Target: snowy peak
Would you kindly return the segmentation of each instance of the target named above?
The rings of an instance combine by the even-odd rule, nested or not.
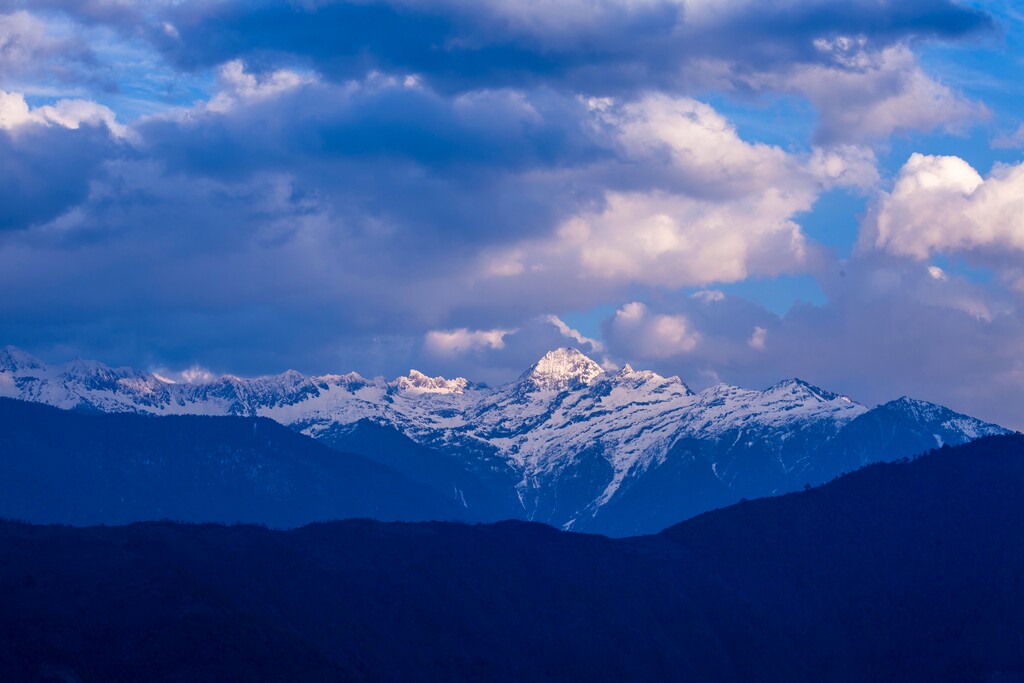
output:
[[[470,383],[464,378],[447,379],[443,377],[431,377],[413,368],[407,376],[400,377],[395,380],[395,386],[397,391],[404,394],[463,394]]]
[[[14,346],[9,345],[0,349],[0,372],[10,372],[12,373],[27,370],[37,370],[46,367],[43,362],[31,355]]]
[[[968,416],[960,414],[946,407],[933,403],[904,396],[879,406],[874,410],[899,415],[902,419],[933,429],[961,434],[971,439],[983,436],[1009,433],[1009,431],[999,426]],[[945,437],[935,435],[938,442],[945,442]]]
[[[914,419],[928,421],[932,421],[943,418],[954,411],[937,404],[904,396],[881,405],[880,408],[893,412],[903,414]]]
[[[837,394],[827,391],[798,378],[791,378],[782,381],[766,389],[762,394],[767,395],[774,395],[780,397],[786,397],[803,400],[816,400],[822,402],[829,402],[845,398]]]
[[[657,393],[662,393],[666,391],[672,391],[683,396],[691,396],[695,394],[678,376],[664,377],[652,371],[646,370],[635,371],[628,362],[617,372],[608,379],[615,386],[643,389]]]
[[[564,391],[589,386],[595,379],[604,374],[604,369],[576,348],[560,348],[546,354],[523,375],[523,380],[539,390],[547,390]]]

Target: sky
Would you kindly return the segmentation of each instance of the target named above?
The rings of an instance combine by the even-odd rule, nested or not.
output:
[[[552,347],[576,346],[611,370],[626,365],[681,377],[696,390],[721,382],[759,388],[795,376],[871,405],[909,394],[1015,428],[1024,428],[1024,81],[1024,9],[1012,1],[830,0],[254,0],[0,0],[0,344],[13,344],[52,362],[88,357],[184,379],[220,374],[357,372],[395,377],[411,368],[493,384],[511,380]]]

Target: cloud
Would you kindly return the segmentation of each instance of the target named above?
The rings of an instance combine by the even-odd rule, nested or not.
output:
[[[160,5],[151,20],[150,40],[171,60],[183,68],[207,67],[237,58],[260,62],[302,59],[335,80],[347,80],[371,71],[419,73],[441,90],[471,90],[483,87],[520,87],[554,83],[587,92],[616,92],[672,88],[686,82],[695,62],[727,59],[739,69],[763,68],[782,63],[835,61],[833,56],[812,48],[814,41],[848,33],[863,35],[870,46],[877,49],[916,37],[957,38],[990,28],[994,22],[983,12],[945,0],[914,0],[893,5],[865,0],[854,2],[757,3],[733,2],[716,4],[713,12],[703,2],[575,0],[559,2],[493,0],[425,2],[417,0],[395,0],[391,2],[214,3],[186,2]]]
[[[609,336],[621,346],[627,348],[630,359],[665,359],[693,352],[701,340],[701,335],[685,315],[652,314],[645,304],[640,302],[629,302],[618,309],[608,326]]]
[[[486,256],[486,271],[506,277],[536,277],[539,271],[576,272],[581,279],[671,287],[738,281],[753,275],[771,275],[803,269],[812,258],[812,247],[793,218],[810,209],[821,190],[838,185],[868,187],[878,182],[872,152],[850,146],[814,151],[809,155],[791,154],[776,146],[742,140],[731,122],[707,105],[688,98],[649,95],[638,101],[621,103],[608,99],[588,102],[596,126],[614,143],[621,160],[608,187],[600,188],[600,198],[560,224],[554,237],[515,244]]]
[[[756,325],[747,343],[750,348],[757,350],[764,350],[766,345],[767,333],[767,329]]]
[[[130,131],[118,125],[109,110],[92,102],[63,100],[54,105],[30,108],[21,94],[0,91],[0,190],[0,231],[21,231],[54,219],[82,203],[88,196],[90,185],[100,179],[104,162],[121,154],[123,149],[119,139],[132,138]]]
[[[50,25],[39,17],[23,9],[4,14],[4,4],[0,2],[0,86],[13,79],[23,80],[32,78],[47,79],[53,77],[66,81],[81,77],[83,71],[95,63],[95,54],[80,37]]]
[[[79,99],[61,99],[54,104],[31,108],[20,93],[0,91],[0,129],[13,131],[22,126],[34,124],[46,126],[59,126],[74,130],[84,125],[106,128],[114,139],[133,141],[137,140],[135,133],[128,127],[117,122],[116,115],[111,109],[92,101]]]
[[[444,355],[458,355],[482,349],[502,349],[505,345],[504,338],[517,330],[511,329],[473,330],[463,328],[452,330],[430,330],[425,337],[425,345],[428,352]]]
[[[922,39],[959,40],[992,27],[986,13],[943,0],[825,2],[534,0],[249,3],[0,0],[7,40],[0,62],[0,230],[0,292],[0,330],[6,341],[155,368],[203,366],[249,374],[275,371],[301,361],[304,369],[394,373],[411,365],[495,382],[511,378],[555,345],[578,344],[613,361],[635,358],[687,376],[776,380],[782,366],[844,380],[787,354],[810,353],[794,329],[841,344],[846,317],[869,327],[869,292],[894,279],[907,288],[888,321],[921,319],[941,326],[970,319],[963,341],[982,344],[986,328],[1013,332],[1014,299],[971,290],[950,269],[945,280],[928,274],[924,259],[965,249],[957,230],[1003,254],[999,272],[1012,276],[1016,181],[1010,167],[994,170],[977,190],[941,189],[941,237],[906,262],[914,220],[856,256],[876,266],[829,288],[830,305],[781,318],[715,289],[675,291],[791,272],[826,274],[833,265],[798,224],[826,191],[879,192],[878,161],[871,147],[895,132],[966,125],[981,109],[928,72],[913,52]],[[737,109],[781,95],[809,99],[819,127],[813,147],[759,128]],[[613,307],[604,339],[588,338],[551,313]],[[991,239],[959,226],[958,211],[995,226]],[[894,217],[903,198],[895,188],[877,203]]]
[[[598,213],[586,213],[564,224],[560,230],[557,249],[575,255],[583,272],[595,278],[673,287],[742,280],[751,275],[783,272],[801,267],[807,257],[807,243],[798,225],[791,220],[794,213],[810,207],[810,196],[789,198],[768,187],[763,195],[724,203],[712,202],[660,193],[607,193],[605,207]]]
[[[694,299],[706,304],[710,304],[722,301],[725,299],[725,293],[719,290],[700,290],[690,295],[692,299]]]
[[[217,71],[220,90],[205,106],[209,111],[223,113],[240,104],[249,105],[259,100],[272,99],[288,91],[318,82],[315,76],[284,69],[257,75],[246,71],[245,63],[240,60],[232,60],[220,66]]]
[[[597,353],[603,351],[604,347],[598,340],[585,336],[578,331],[567,324],[556,315],[549,315],[541,317],[554,326],[562,336],[573,341],[578,345],[591,351]]]
[[[0,302],[8,334],[49,336],[64,319],[68,335],[97,340],[108,334],[134,340],[122,363],[149,346],[166,349],[170,368],[195,361],[187,349],[206,348],[210,366],[269,372],[300,354],[326,365],[340,354],[359,355],[357,339],[392,339],[395,356],[421,347],[428,331],[466,330],[465,347],[475,331],[519,329],[538,316],[593,307],[635,287],[674,287],[807,268],[815,253],[793,218],[827,186],[861,183],[873,158],[853,148],[801,154],[743,140],[728,119],[698,101],[654,95],[637,100],[596,102],[543,90],[443,94],[415,81],[379,75],[339,85],[302,72],[254,72],[238,63],[226,66],[210,100],[138,121],[129,128],[138,140],[121,149],[103,127],[85,122],[76,130],[38,120],[18,126],[5,140],[35,154],[52,149],[61,174],[5,218],[24,233],[17,243],[0,244],[0,285],[27,292],[28,309],[16,301]],[[69,147],[43,141],[57,134],[104,142],[74,164],[60,164]],[[247,342],[264,325],[273,326],[274,362]],[[549,321],[528,336],[565,345],[565,332]],[[530,359],[539,346],[522,342],[508,358]],[[71,323],[81,317],[109,327],[87,332]],[[475,352],[507,368],[478,343]],[[30,166],[18,165],[9,176],[25,175]],[[22,164],[14,154],[0,163]]]
[[[1024,373],[1020,353],[1024,332],[1023,300],[1020,293],[1003,288],[998,281],[980,284],[948,271],[936,278],[934,270],[912,259],[869,253],[822,269],[818,279],[828,299],[822,306],[797,305],[784,315],[776,315],[756,305],[728,295],[709,303],[685,293],[654,295],[646,303],[634,301],[623,305],[603,323],[611,359],[668,375],[677,374],[697,390],[721,381],[753,388],[764,388],[786,377],[799,377],[870,405],[906,395],[941,403],[1017,429],[1024,427],[1018,407],[1024,392]],[[658,335],[654,320],[684,319],[686,332],[700,336],[688,350],[669,353],[673,345]]]
[[[820,121],[814,140],[825,144],[856,143],[886,139],[894,133],[941,128],[954,131],[986,115],[983,105],[972,102],[926,74],[907,45],[894,45],[875,52],[856,41],[853,54],[835,55],[838,63],[804,64],[787,71],[765,74],[758,85],[772,89],[789,90],[806,96],[816,109]],[[832,41],[817,43],[825,53],[845,52]]]
[[[826,148],[814,148],[807,168],[813,176],[817,177],[825,188],[844,187],[866,191],[875,187],[880,181],[875,154],[870,148],[854,145],[837,145]]]
[[[1021,124],[1014,132],[1007,134],[1002,134],[993,139],[992,146],[997,149],[1019,149],[1024,148],[1024,124]]]
[[[892,191],[881,196],[864,230],[861,240],[862,248],[877,249],[922,260],[939,253],[981,252],[1002,261],[1005,254],[1024,250],[1024,164],[995,166],[986,180],[963,159],[953,156],[932,156],[914,153],[901,169]]]
[[[716,3],[712,11],[705,2],[672,0],[574,0],[570,2],[446,1],[253,3],[236,1],[214,3],[184,2],[153,6],[143,35],[180,70],[208,69],[239,58],[269,71],[299,65],[338,83],[361,79],[373,72],[411,77],[440,92],[462,93],[496,89],[550,89],[629,99],[654,90],[677,96],[712,90],[739,93],[788,91],[809,98],[821,115],[817,140],[829,144],[879,139],[897,131],[961,125],[984,111],[929,76],[920,67],[908,47],[923,38],[958,40],[994,29],[995,22],[986,12],[946,0],[915,0],[893,4],[872,1],[740,2]]]

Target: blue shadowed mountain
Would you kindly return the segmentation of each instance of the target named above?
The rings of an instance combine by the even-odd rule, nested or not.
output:
[[[621,536],[655,532],[683,519],[740,500],[801,489],[872,462],[912,455],[946,443],[954,445],[1007,430],[938,406],[906,398],[872,408],[798,379],[786,380],[761,391],[720,384],[695,394],[681,379],[626,367],[610,373],[575,348],[550,351],[515,381],[492,389],[458,378],[429,377],[414,370],[392,381],[350,374],[307,377],[293,371],[249,380],[228,376],[201,384],[174,384],[157,375],[85,361],[52,367],[10,346],[0,353],[0,394],[80,411],[153,415],[265,416],[334,448],[377,462],[430,490],[476,521],[522,518],[570,529]]]
[[[380,464],[356,455],[338,452],[266,418],[183,416],[156,417],[133,414],[85,414],[24,402],[0,398],[0,517],[76,525],[114,524],[163,519],[197,522],[244,522],[291,528],[316,520],[360,518],[387,520],[465,519],[464,510],[433,491]]]

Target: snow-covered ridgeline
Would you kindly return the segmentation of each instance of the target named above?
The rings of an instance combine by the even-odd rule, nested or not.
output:
[[[292,370],[275,376],[248,379],[226,376],[203,384],[175,384],[154,374],[84,360],[51,366],[11,346],[0,351],[0,395],[67,408],[159,414],[261,415],[295,427],[315,437],[330,429],[368,419],[394,427],[417,442],[451,452],[484,448],[501,456],[522,476],[522,487],[563,467],[585,451],[599,449],[615,472],[597,503],[607,502],[629,474],[663,461],[673,444],[682,437],[714,439],[727,434],[757,434],[758,439],[781,442],[811,424],[825,439],[868,410],[864,405],[797,380],[788,380],[761,391],[720,384],[695,394],[679,379],[629,367],[611,374],[576,349],[560,349],[548,353],[516,381],[492,389],[461,379],[431,378],[415,370],[390,382],[381,377],[368,379],[355,373],[306,377]],[[956,428],[973,437],[990,432],[991,425],[958,415]],[[922,415],[941,407],[917,401],[911,407]]]

